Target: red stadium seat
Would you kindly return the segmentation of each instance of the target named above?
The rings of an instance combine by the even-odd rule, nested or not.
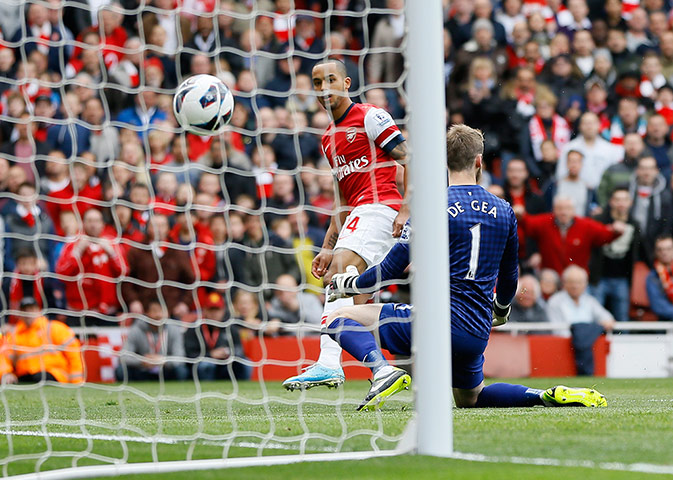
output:
[[[646,289],[646,279],[650,271],[650,269],[645,262],[635,262],[633,269],[630,299],[631,301],[629,318],[641,321],[657,321],[658,317],[651,311],[649,298]]]

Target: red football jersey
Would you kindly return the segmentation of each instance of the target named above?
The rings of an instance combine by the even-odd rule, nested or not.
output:
[[[331,123],[322,138],[322,149],[338,181],[339,187],[349,206],[354,207],[366,204],[381,203],[398,210],[402,202],[402,197],[397,187],[396,181],[397,163],[388,153],[405,139],[388,112],[371,104],[361,104],[353,103],[341,118]]]

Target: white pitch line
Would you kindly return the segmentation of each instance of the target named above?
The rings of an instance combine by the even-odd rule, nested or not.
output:
[[[455,452],[449,457],[454,459],[486,463],[504,463],[540,466],[575,467],[653,474],[666,474],[673,475],[673,465],[662,465],[645,463],[599,462],[588,460],[579,460],[527,457],[511,456],[489,456],[481,454]],[[29,430],[20,431],[0,429],[0,434],[7,435],[74,439],[145,443],[150,444],[165,444],[172,445],[192,442],[191,440],[157,436],[144,437],[125,435],[82,434],[78,433],[33,431]],[[246,442],[236,442],[228,443],[224,441],[204,440],[199,442],[204,445],[223,446],[227,445],[244,448],[259,448],[262,443]],[[264,448],[283,450],[298,450],[298,448],[286,444],[274,442],[264,443]],[[312,449],[327,453],[338,453],[337,449],[332,446]],[[397,453],[402,454],[407,453],[400,451]]]
[[[569,467],[579,467],[597,469],[654,474],[666,474],[673,475],[673,465],[663,465],[644,463],[636,463],[630,464],[619,462],[597,462],[589,460],[573,460],[548,458],[508,457],[486,456],[487,455],[477,454],[455,452],[450,456],[455,459],[487,463],[505,463],[529,465]]]
[[[195,440],[157,436],[139,437],[141,436],[122,435],[87,434],[79,433],[57,432],[45,432],[33,430],[8,430],[0,429],[0,435],[26,436],[37,437],[62,438],[85,440],[93,440],[123,442],[131,442],[151,444],[162,444],[171,445],[189,443]],[[200,444],[214,446],[230,446],[244,448],[259,448],[263,442],[232,442],[209,440],[198,440]],[[263,447],[276,450],[299,450],[300,447],[276,442],[268,442],[263,444]],[[333,453],[338,451],[335,447],[327,447],[313,448],[309,449],[327,453]]]

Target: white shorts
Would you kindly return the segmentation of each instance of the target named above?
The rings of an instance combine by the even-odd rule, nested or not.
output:
[[[338,238],[335,249],[347,249],[356,253],[370,266],[380,263],[391,248],[397,242],[397,238],[392,236],[393,222],[398,212],[391,207],[381,204],[366,204],[354,208],[346,219]]]

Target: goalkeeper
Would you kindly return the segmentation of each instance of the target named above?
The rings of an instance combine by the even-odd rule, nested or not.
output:
[[[544,391],[519,385],[499,383],[485,386],[483,372],[484,353],[492,327],[507,323],[517,285],[518,271],[518,243],[516,218],[509,204],[484,190],[478,183],[482,166],[483,140],[482,132],[463,125],[451,127],[447,137],[447,161],[449,169],[448,214],[450,261],[450,288],[452,315],[451,329],[453,394],[457,407],[524,407],[537,405],[554,406],[607,406],[606,398],[595,390],[557,386]],[[394,354],[411,355],[411,306],[404,304],[346,306],[333,312],[327,318],[328,333],[350,354],[367,364],[374,376],[370,390],[358,409],[377,409],[390,396],[410,386],[411,378],[405,371],[388,364],[370,331],[377,328],[382,346]],[[328,299],[332,300],[371,291],[378,282],[399,278],[409,264],[409,246],[410,228],[407,224],[399,240],[379,266],[371,267],[360,275],[355,267],[348,267],[346,273],[334,275],[330,283]]]

